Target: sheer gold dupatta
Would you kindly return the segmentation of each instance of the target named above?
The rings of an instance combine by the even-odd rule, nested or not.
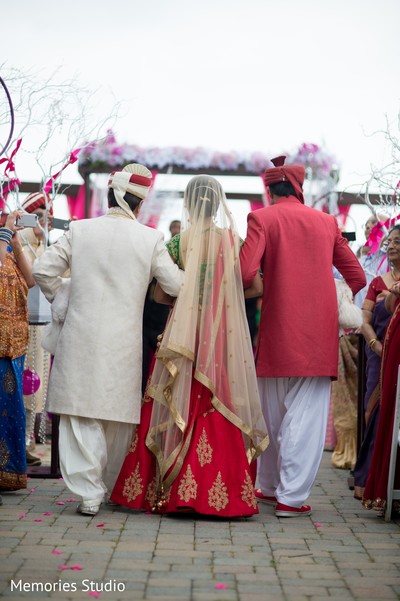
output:
[[[246,317],[239,259],[240,242],[220,184],[211,176],[198,176],[190,181],[184,197],[185,211],[180,242],[180,261],[185,270],[185,279],[165,331],[147,393],[155,400],[146,445],[156,455],[161,480],[167,489],[179,472],[191,440],[194,422],[189,410],[193,376],[212,392],[212,406],[242,431],[249,462],[262,452],[269,444],[259,399],[251,341]]]

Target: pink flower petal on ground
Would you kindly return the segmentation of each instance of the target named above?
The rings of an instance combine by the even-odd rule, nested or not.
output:
[[[61,501],[59,501],[55,503],[57,504],[55,505],[65,505],[65,503]]]
[[[59,550],[55,549],[50,552],[55,555],[60,555],[65,553]]]
[[[69,566],[65,565],[60,565],[57,567],[61,570],[65,570],[70,569]]]
[[[31,488],[30,487],[29,492],[33,493],[37,491],[36,490],[35,488]]]
[[[64,480],[63,477],[59,477],[58,480],[63,481]]]
[[[69,503],[77,502],[77,499],[75,498],[70,498],[65,501]]]
[[[215,589],[228,589],[229,587],[230,586],[221,583],[217,583],[216,585],[215,583]]]
[[[41,515],[46,516],[51,516],[52,514],[52,512],[45,512]]]
[[[19,516],[21,518],[26,518],[27,516],[27,514],[25,513],[20,513]]]
[[[35,454],[40,457],[44,456],[44,453],[43,452],[39,452]]]
[[[35,519],[32,521],[37,522],[43,522],[43,520],[41,519]]]
[[[77,564],[75,565],[70,567],[71,570],[83,570],[83,567],[81,565]]]
[[[322,526],[322,524],[320,523],[314,523],[314,526],[317,527],[317,528]]]
[[[105,523],[100,523],[95,526],[99,528],[101,527],[104,527],[105,525]]]
[[[97,598],[101,596],[101,592],[91,591],[88,593],[88,597],[89,596]]]

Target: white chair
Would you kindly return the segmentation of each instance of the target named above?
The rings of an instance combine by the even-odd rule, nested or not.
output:
[[[393,500],[400,500],[400,489],[394,489],[394,483],[396,466],[397,450],[400,443],[400,432],[399,434],[400,426],[400,367],[399,365],[397,384],[396,403],[394,416],[392,440],[388,479],[387,498],[387,504],[385,512],[385,521],[389,522],[391,520],[392,506]]]

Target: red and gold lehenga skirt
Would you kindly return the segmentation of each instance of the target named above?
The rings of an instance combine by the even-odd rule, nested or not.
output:
[[[141,422],[138,427],[111,496],[111,500],[123,506],[139,510],[155,511],[164,513],[193,512],[204,515],[224,517],[247,517],[258,513],[257,502],[254,494],[255,460],[249,465],[241,431],[211,405],[211,392],[202,384],[194,379],[192,385],[190,419],[187,429],[191,434],[187,449],[182,444],[183,451],[177,456],[171,470],[182,461],[178,474],[168,489],[164,490],[160,484],[156,458],[146,445],[146,438],[150,423],[153,400],[146,396],[142,406]]]

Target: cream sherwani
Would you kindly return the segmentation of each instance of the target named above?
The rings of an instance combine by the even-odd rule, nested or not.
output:
[[[33,275],[48,300],[52,301],[60,285],[60,277],[67,269],[71,268],[71,281],[69,305],[64,324],[58,341],[49,383],[48,410],[55,413],[132,423],[139,423],[141,402],[142,322],[144,301],[149,282],[155,276],[163,289],[172,296],[177,296],[183,274],[172,261],[165,246],[162,234],[131,219],[107,215],[94,219],[73,222],[70,229],[34,263]]]
[[[64,324],[58,340],[49,381],[48,411],[61,415],[60,434],[60,459],[63,475],[68,486],[85,500],[101,500],[105,488],[101,481],[101,470],[107,462],[105,443],[110,454],[106,433],[110,421],[126,425],[131,434],[133,425],[140,422],[142,363],[142,322],[144,301],[149,283],[154,276],[168,295],[177,296],[184,275],[171,259],[165,246],[162,233],[141,224],[136,220],[120,215],[117,211],[98,218],[72,222],[69,230],[34,263],[33,275],[48,300],[52,302],[61,284],[61,275],[70,268],[71,280],[69,304]],[[92,486],[83,489],[72,480],[84,458],[88,465],[85,474],[96,468]],[[72,430],[80,438],[76,428],[77,424],[92,424],[81,441],[77,439],[76,462],[67,454]],[[114,440],[123,440],[122,462],[130,434]],[[97,431],[92,444],[88,439],[90,431]],[[93,461],[102,455],[101,466],[93,466]]]

